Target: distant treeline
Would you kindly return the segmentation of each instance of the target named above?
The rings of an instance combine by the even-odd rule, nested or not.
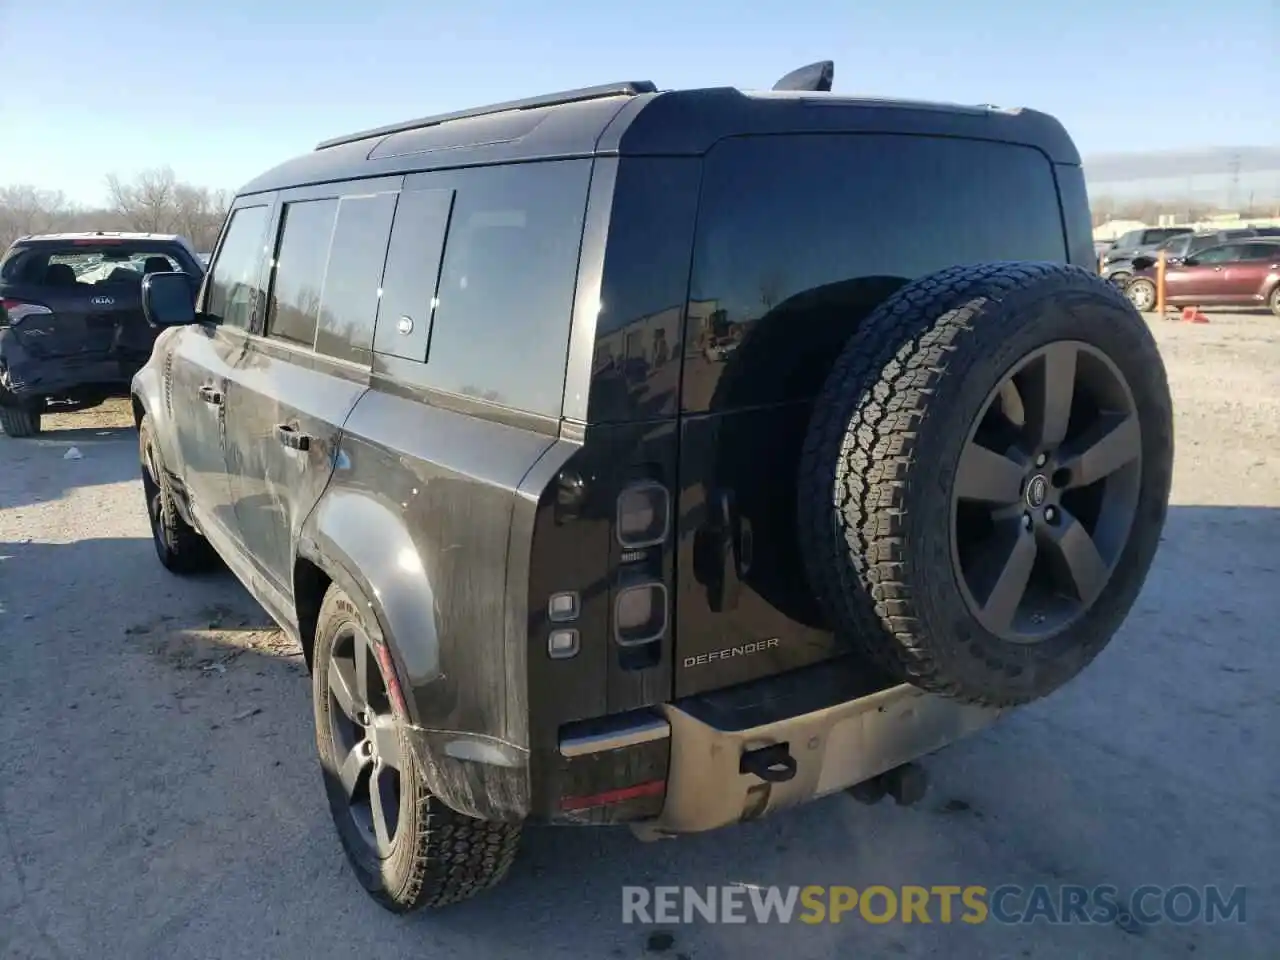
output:
[[[213,246],[226,214],[230,191],[212,190],[179,181],[170,167],[145,171],[132,181],[125,181],[113,174],[106,178],[106,204],[100,207],[87,207],[69,202],[62,193],[19,184],[0,188],[0,251],[19,236],[60,231],[126,231],[172,233],[186,236],[200,252],[207,252]]]

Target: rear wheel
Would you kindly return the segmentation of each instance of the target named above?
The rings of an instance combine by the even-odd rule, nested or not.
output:
[[[144,415],[139,425],[139,450],[143,490],[155,550],[162,565],[173,573],[186,574],[207,570],[216,563],[216,554],[206,540],[184,520],[178,509],[170,481],[164,469],[154,435],[149,415]]]
[[[1269,298],[1269,307],[1274,316],[1280,317],[1280,284],[1273,290]]]
[[[913,283],[881,306],[847,343],[817,402],[802,456],[799,509],[805,564],[811,583],[838,633],[898,678],[939,694],[977,703],[1012,706],[1046,696],[1079,673],[1107,644],[1133,604],[1150,568],[1163,527],[1171,480],[1173,443],[1171,404],[1164,368],[1147,325],[1112,286],[1084,269],[1039,264],[997,265],[947,270]]]
[[[6,435],[15,438],[27,438],[39,434],[41,430],[41,414],[28,407],[0,405],[0,427]]]
[[[403,913],[425,906],[438,907],[465,900],[501,882],[516,856],[521,824],[481,821],[455,812],[428,791],[420,764],[403,732],[404,720],[393,705],[379,630],[367,620],[366,605],[357,605],[336,584],[327,591],[318,617],[313,672],[313,692],[317,745],[331,813],[349,863],[367,892],[387,910]]]

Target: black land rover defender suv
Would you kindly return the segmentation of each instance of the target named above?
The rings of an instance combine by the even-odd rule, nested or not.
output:
[[[648,82],[618,83],[419,120],[334,139],[250,182],[235,199],[198,298],[181,276],[147,276],[143,306],[162,334],[133,387],[145,495],[161,563],[186,572],[218,554],[303,649],[312,674],[318,757],[339,837],[364,887],[394,911],[457,901],[495,884],[509,868],[523,823],[628,824],[648,838],[717,828],[845,789],[909,799],[910,762],[1069,682],[1103,649],[1129,611],[1150,567],[1164,521],[1172,464],[1171,402],[1151,333],[1118,290],[1097,276],[1080,157],[1056,120],[1028,110],[873,101],[834,95],[819,77],[757,94],[727,88],[661,92]]]
[[[66,410],[93,406],[112,396],[128,396],[133,377],[150,355],[157,331],[144,320],[141,305],[141,285],[145,275],[157,272],[184,273],[195,290],[205,272],[194,251],[182,236],[94,232],[20,237],[0,259],[0,428],[12,437],[25,437],[39,433],[42,413],[51,407]]]

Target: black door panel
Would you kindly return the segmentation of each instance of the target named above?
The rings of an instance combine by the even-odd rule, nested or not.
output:
[[[302,348],[253,337],[227,377],[227,463],[237,526],[243,543],[260,568],[286,596],[290,593],[295,540],[298,531],[332,474],[342,424],[365,389],[368,375],[351,365],[320,358]]]
[[[189,504],[201,529],[219,528],[233,539],[236,526],[231,506],[231,492],[226,470],[224,439],[226,431],[225,408],[221,401],[225,396],[227,378],[238,346],[235,333],[213,326],[193,325],[179,330],[172,339],[167,363],[170,373],[170,400]]]
[[[810,405],[792,404],[732,413],[685,418],[682,425],[678,572],[677,645],[675,693],[679,697],[800,667],[828,658],[841,650],[826,628],[805,580],[796,534],[796,467]]]

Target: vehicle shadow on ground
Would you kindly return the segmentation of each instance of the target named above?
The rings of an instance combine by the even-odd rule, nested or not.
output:
[[[159,568],[147,538],[110,538],[57,545],[0,543],[0,670],[12,678],[18,625],[41,669],[65,677],[65,687],[27,704],[58,727],[68,726],[99,689],[111,689],[114,706],[98,694],[95,729],[68,734],[64,750],[108,769],[86,768],[84,784],[17,778],[8,803],[17,853],[43,865],[45,889],[60,891],[48,911],[79,903],[125,907],[145,891],[148,871],[165,869],[170,883],[154,921],[128,934],[137,957],[243,946],[248,956],[288,917],[298,956],[355,950],[366,939],[409,952],[439,947],[443,955],[632,957],[655,951],[702,960],[794,947],[796,956],[837,956],[857,948],[881,955],[948,950],[947,927],[853,922],[827,927],[622,923],[623,887],[844,884],[1078,884],[1203,883],[1269,885],[1270,809],[1280,800],[1264,757],[1278,749],[1272,682],[1280,663],[1273,637],[1280,509],[1175,505],[1150,580],[1116,643],[1072,686],[926,761],[934,786],[919,807],[862,806],[843,794],[754,823],[673,841],[642,845],[622,828],[530,827],[512,873],[500,888],[453,907],[395,919],[365,897],[345,866],[328,815],[314,758],[309,682],[301,658],[227,571],[178,580]],[[964,932],[988,956],[1040,941],[1077,945],[1076,955],[1117,956],[1209,947],[1209,955],[1251,955],[1229,937],[1247,935],[1259,946],[1277,933],[1273,921],[1251,918],[1249,929],[1209,928],[1013,930],[990,925]],[[110,841],[113,868],[105,875],[83,869],[77,839],[93,850]],[[129,784],[134,750],[140,758],[163,757],[166,766],[142,788]],[[49,611],[31,593],[38,582],[46,599],[65,594],[97,606]]]

